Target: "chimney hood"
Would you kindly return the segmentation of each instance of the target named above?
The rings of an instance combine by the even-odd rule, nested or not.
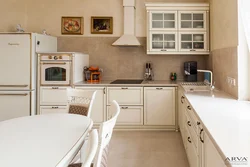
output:
[[[116,41],[111,45],[116,46],[139,46],[141,45],[137,38],[136,39],[135,32],[135,0],[123,0],[124,14],[124,34]]]

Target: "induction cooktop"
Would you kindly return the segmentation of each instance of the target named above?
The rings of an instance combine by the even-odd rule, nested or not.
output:
[[[138,80],[134,80],[124,79],[118,79],[114,81],[109,84],[141,84],[143,80],[142,79]]]

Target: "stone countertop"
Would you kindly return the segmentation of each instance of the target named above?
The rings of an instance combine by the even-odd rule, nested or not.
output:
[[[238,165],[242,167],[250,167],[250,102],[244,101],[239,101],[231,97],[227,94],[219,90],[215,90],[210,92],[186,92],[185,95],[192,107],[195,111],[197,115],[200,119],[204,127],[212,138],[222,154],[223,158],[230,157],[248,157],[248,165]],[[233,167],[236,167],[237,165],[233,165]]]
[[[84,81],[79,82],[74,84],[74,86],[121,86],[132,87],[145,86],[143,87],[150,86],[168,86],[177,87],[179,83],[179,81],[160,80],[150,81],[144,81],[140,84],[110,84],[110,83],[115,80],[104,80],[98,83],[91,83]]]

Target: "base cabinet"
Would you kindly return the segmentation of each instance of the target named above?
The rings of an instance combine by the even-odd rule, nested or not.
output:
[[[175,125],[175,88],[173,87],[144,87],[144,124],[147,125]]]
[[[76,89],[87,90],[97,91],[95,99],[93,105],[92,109],[91,116],[90,116],[94,123],[95,124],[99,124],[105,121],[106,119],[106,87],[76,87]]]

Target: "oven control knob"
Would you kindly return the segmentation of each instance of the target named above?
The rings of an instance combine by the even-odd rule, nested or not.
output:
[[[54,60],[57,60],[58,58],[58,56],[54,56]]]
[[[62,59],[62,56],[60,54],[59,59]]]
[[[49,59],[53,59],[52,58],[51,54],[50,56],[48,56]]]

